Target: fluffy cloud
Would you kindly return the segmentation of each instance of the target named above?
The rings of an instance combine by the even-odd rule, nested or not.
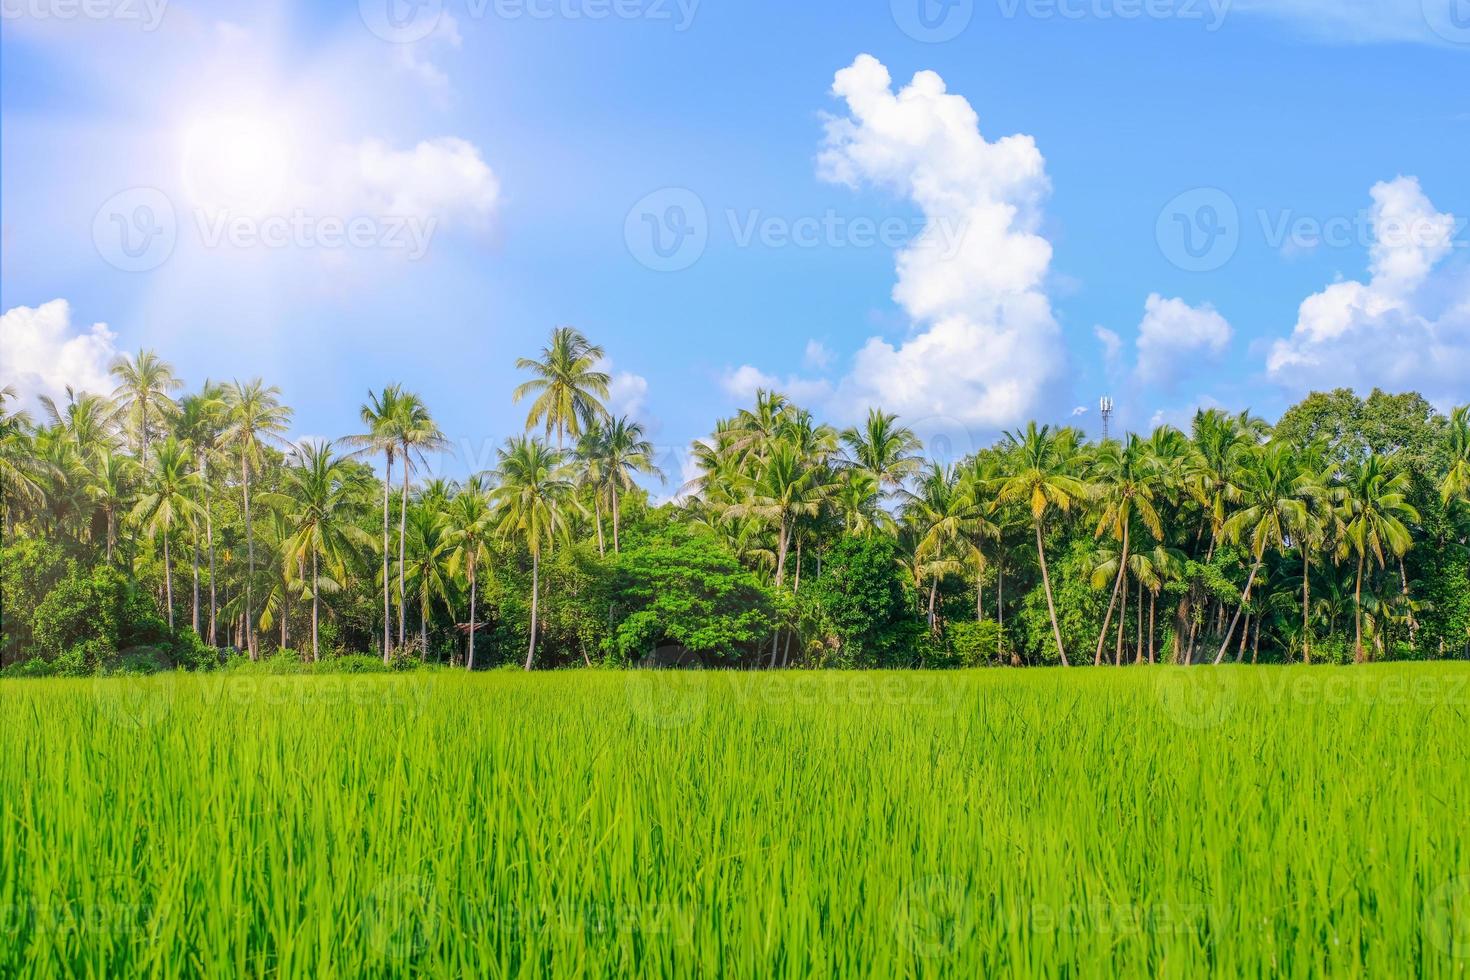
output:
[[[1116,368],[1120,360],[1123,346],[1123,341],[1118,333],[1097,324],[1094,328],[1094,335],[1103,348],[1105,364],[1110,371]]]
[[[1413,176],[1376,184],[1370,191],[1372,234],[1368,281],[1337,281],[1302,302],[1292,336],[1275,341],[1266,359],[1269,377],[1291,392],[1332,386],[1418,388],[1429,397],[1444,400],[1464,397],[1470,375],[1470,279],[1463,262],[1451,260],[1457,224],[1452,214],[1438,213]]]
[[[738,402],[744,403],[753,401],[758,390],[770,390],[779,391],[787,395],[799,404],[827,400],[832,394],[831,385],[825,380],[803,378],[792,374],[784,379],[768,374],[749,364],[725,372],[720,381],[722,388]]]
[[[608,411],[615,416],[627,416],[636,420],[642,418],[650,385],[645,377],[631,372],[612,372],[609,388]]]
[[[396,149],[374,138],[343,150],[328,180],[343,197],[343,210],[348,213],[368,213],[399,217],[412,216],[473,224],[485,219],[493,210],[500,197],[500,182],[474,145],[460,138],[448,137],[420,142],[410,149]]]
[[[833,359],[833,354],[824,344],[812,338],[806,343],[803,362],[805,367],[812,370],[823,371],[829,367]]]
[[[108,374],[109,365],[118,356],[113,333],[104,323],[97,323],[85,330],[72,329],[69,303],[62,298],[34,307],[17,306],[0,315],[0,379],[15,386],[22,402],[29,404],[42,395],[63,400],[66,387],[103,394],[112,392],[114,385]]]
[[[1053,250],[1039,232],[1042,201],[1049,190],[1043,158],[1031,137],[1017,134],[989,142],[981,135],[977,114],[965,97],[949,93],[940,75],[924,70],[895,93],[887,67],[865,54],[837,74],[832,93],[845,102],[849,114],[828,120],[817,169],[822,179],[855,187],[875,184],[919,206],[925,221],[925,232],[897,253],[894,298],[909,316],[913,332],[898,346],[873,336],[856,354],[851,372],[838,383],[831,408],[841,417],[857,416],[866,406],[879,405],[913,419],[944,416],[968,426],[992,428],[1015,423],[1035,411],[1043,388],[1057,376],[1066,356],[1043,284]],[[957,242],[939,233],[960,228]]]
[[[1230,324],[1208,304],[1192,307],[1181,299],[1165,299],[1156,293],[1146,299],[1144,317],[1140,324],[1136,344],[1138,353],[1137,376],[1141,382],[1170,386],[1199,366],[1224,352],[1234,334]]]

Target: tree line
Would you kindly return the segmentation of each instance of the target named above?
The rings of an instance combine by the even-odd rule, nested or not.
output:
[[[1187,432],[1171,426],[1093,443],[1079,429],[1031,423],[956,463],[927,459],[919,436],[896,416],[873,408],[862,424],[839,430],[771,390],[692,445],[700,475],[658,506],[639,480],[662,476],[643,425],[611,414],[604,351],[571,327],[559,327],[537,356],[517,361],[527,378],[512,395],[528,407],[524,433],[506,440],[491,470],[457,482],[429,477],[427,458],[448,445],[424,398],[395,384],[368,394],[357,431],[331,442],[289,444],[290,409],[264,380],[207,382],[187,394],[173,367],[150,350],[115,362],[112,393],[68,391],[64,404],[42,398],[40,421],[18,406],[14,387],[0,391],[0,481],[3,485],[3,668],[10,674],[216,666],[232,658],[315,663],[368,654],[393,667],[432,662],[466,668],[679,663],[755,667],[860,667],[1322,661],[1465,657],[1470,640],[1470,407],[1443,416],[1417,394],[1313,393],[1272,425],[1248,412],[1197,411]]]

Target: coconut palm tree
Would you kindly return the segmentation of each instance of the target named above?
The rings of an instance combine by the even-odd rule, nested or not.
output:
[[[1004,461],[1006,469],[997,493],[1001,502],[1022,502],[1029,507],[1047,604],[1058,655],[1063,666],[1069,666],[1058,622],[1045,552],[1044,531],[1047,518],[1052,510],[1066,514],[1075,503],[1086,499],[1089,491],[1085,483],[1070,473],[1076,442],[1075,434],[1069,429],[1056,430],[1030,422],[1024,432],[1007,432],[1008,449]]]
[[[1393,470],[1387,461],[1376,454],[1369,454],[1350,471],[1339,498],[1339,516],[1344,526],[1339,549],[1357,558],[1355,582],[1355,660],[1360,663],[1366,658],[1363,643],[1363,586],[1365,567],[1370,560],[1375,561],[1380,569],[1385,568],[1388,554],[1401,558],[1413,545],[1413,536],[1404,522],[1420,520],[1418,512],[1408,501],[1410,482],[1407,472]]]
[[[1470,405],[1455,407],[1449,421],[1446,438],[1449,460],[1447,471],[1441,486],[1443,498],[1447,504],[1456,499],[1470,501]]]
[[[146,468],[151,434],[163,431],[164,424],[173,414],[176,408],[170,393],[183,387],[183,382],[176,377],[173,367],[149,350],[140,350],[133,358],[119,357],[110,368],[110,373],[119,383],[112,396],[126,416],[128,428],[133,432],[140,463]]]
[[[18,400],[17,389],[12,385],[0,386],[0,501],[3,505],[3,528],[9,530],[13,502],[39,506],[44,498],[44,491],[38,476],[39,467],[30,435],[34,424],[31,415],[27,411],[9,408],[9,404]]]
[[[513,401],[518,403],[528,396],[535,395],[526,420],[527,432],[541,423],[547,437],[556,431],[558,451],[563,448],[566,434],[577,437],[595,420],[607,415],[603,402],[609,397],[610,376],[599,368],[606,355],[602,347],[591,344],[575,327],[561,326],[553,329],[549,342],[541,351],[541,359],[519,358],[516,368],[532,372],[534,377],[518,386],[513,393]]]
[[[1157,539],[1163,540],[1163,532],[1155,501],[1156,468],[1148,444],[1135,434],[1129,434],[1123,443],[1110,441],[1102,445],[1092,463],[1091,478],[1099,509],[1099,518],[1094,537],[1109,535],[1120,543],[1121,553],[1111,595],[1096,647],[1094,665],[1101,665],[1103,648],[1129,567],[1132,541],[1131,530],[1136,516]]]
[[[927,619],[931,631],[937,631],[936,601],[938,585],[945,574],[959,571],[963,566],[952,556],[957,547],[966,542],[974,514],[968,495],[960,491],[958,479],[951,468],[937,462],[931,464],[918,481],[914,491],[905,493],[903,520],[914,532],[915,568],[925,568],[929,576]]]
[[[922,465],[922,443],[912,430],[899,424],[898,416],[870,407],[864,426],[848,428],[841,433],[841,441],[846,449],[850,465],[868,473],[884,488],[897,491],[908,478],[918,473]]]
[[[794,444],[778,438],[765,451],[765,458],[755,464],[755,473],[741,478],[741,500],[727,508],[729,515],[737,518],[754,517],[773,525],[777,537],[775,583],[779,589],[784,583],[787,560],[798,516],[815,516],[835,486],[825,466],[815,465]]]
[[[599,442],[601,457],[599,468],[608,487],[612,516],[614,553],[620,552],[620,508],[619,493],[634,489],[634,474],[663,476],[654,461],[655,448],[646,438],[643,425],[624,416],[609,421],[601,427],[602,437]]]
[[[390,503],[394,461],[401,443],[404,393],[400,384],[386,386],[381,392],[369,392],[368,401],[360,407],[359,416],[368,431],[348,438],[348,443],[358,447],[360,452],[382,452],[385,461],[382,504],[381,575],[383,594],[383,659],[385,664],[390,661],[392,652],[392,621],[389,529],[390,525]]]
[[[407,507],[414,463],[427,464],[426,453],[446,448],[448,443],[418,394],[404,392],[396,400],[398,449],[403,475],[402,493],[400,499],[400,515],[398,553],[398,643],[402,646],[406,637],[405,615],[406,601],[405,565]]]
[[[575,506],[574,484],[562,452],[533,437],[520,437],[509,441],[499,453],[497,472],[499,483],[492,493],[496,516],[495,524],[500,535],[517,539],[531,553],[533,574],[529,641],[525,669],[532,669],[535,657],[539,602],[539,574],[542,551],[566,536],[568,530],[567,511]]]
[[[91,478],[87,487],[88,494],[103,513],[106,525],[106,563],[112,564],[117,534],[117,517],[133,499],[140,468],[134,460],[105,449],[94,455],[91,470]],[[194,625],[197,633],[197,620]]]
[[[311,636],[313,661],[319,659],[320,598],[323,590],[321,568],[324,562],[335,577],[344,574],[349,558],[360,548],[370,547],[373,539],[355,523],[368,489],[368,480],[359,468],[335,454],[333,443],[303,445],[297,452],[298,463],[285,473],[287,516],[291,532],[283,547],[283,560],[289,565],[308,565],[307,590],[311,599]]]
[[[429,651],[428,625],[435,601],[450,605],[452,574],[449,562],[452,553],[447,530],[446,513],[453,495],[438,496],[424,494],[410,511],[408,523],[410,542],[407,575],[408,595],[418,601],[420,622],[420,658],[427,658]]]
[[[193,453],[203,499],[202,503],[209,571],[209,622],[207,636],[209,645],[217,646],[217,607],[216,554],[213,527],[209,464],[218,454],[227,416],[223,387],[206,380],[199,393],[185,396],[179,402],[174,424],[175,432],[183,445]],[[199,634],[200,581],[199,555],[197,541],[194,550],[194,628]]]
[[[448,568],[451,576],[458,576],[463,571],[469,591],[469,622],[465,662],[467,671],[473,671],[475,662],[475,639],[477,628],[478,571],[482,564],[490,561],[489,542],[496,529],[496,515],[492,508],[490,497],[480,479],[471,479],[450,501],[444,515],[445,543],[450,550]],[[533,561],[539,560],[539,552],[533,551]],[[538,567],[532,579],[540,572]]]
[[[158,450],[154,464],[147,472],[141,495],[133,511],[133,517],[153,535],[162,539],[168,624],[171,630],[175,627],[170,544],[170,534],[179,520],[192,521],[199,511],[193,498],[198,477],[190,471],[189,453],[171,436]]]
[[[274,386],[267,386],[258,378],[244,383],[234,381],[224,389],[227,425],[222,435],[223,444],[233,449],[239,458],[248,564],[244,608],[247,648],[252,659],[258,658],[254,603],[255,555],[251,503],[250,478],[253,469],[262,466],[264,446],[272,442],[279,442],[281,434],[285,432],[292,414],[280,401],[280,389]]]
[[[118,407],[107,397],[86,392],[76,392],[69,385],[66,389],[67,403],[63,410],[48,396],[40,396],[39,400],[52,426],[60,431],[84,458],[101,449],[109,449],[118,446],[116,435],[119,413]]]
[[[1291,448],[1279,442],[1243,453],[1236,476],[1236,493],[1242,505],[1221,527],[1221,537],[1233,543],[1246,541],[1253,562],[1239,603],[1214,660],[1217,665],[1222,661],[1235,630],[1250,599],[1255,581],[1264,563],[1266,552],[1271,549],[1284,550],[1294,530],[1310,526],[1311,514],[1298,486],[1298,473]]]

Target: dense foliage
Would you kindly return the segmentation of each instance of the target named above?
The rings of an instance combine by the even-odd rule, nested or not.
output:
[[[41,421],[18,408],[12,388],[0,397],[0,476],[4,489],[2,669],[62,674],[159,666],[205,667],[237,658],[306,661],[369,653],[388,665],[547,666],[671,662],[731,666],[895,667],[1000,664],[1351,660],[1464,657],[1470,644],[1470,410],[1443,416],[1416,394],[1319,392],[1289,410],[1274,427],[1251,415],[1200,410],[1187,433],[1168,427],[1093,444],[1076,429],[1031,425],[950,466],[924,459],[922,441],[896,417],[874,409],[863,424],[840,432],[771,391],[692,446],[700,475],[659,507],[639,482],[660,475],[641,425],[608,415],[604,352],[571,328],[558,328],[538,358],[523,359],[528,434],[507,440],[493,470],[458,483],[428,478],[427,458],[447,445],[423,399],[394,385],[369,395],[360,430],[330,443],[287,443],[291,412],[264,381],[209,384],[185,395],[172,367],[148,350],[115,365],[117,390],[43,401]]]

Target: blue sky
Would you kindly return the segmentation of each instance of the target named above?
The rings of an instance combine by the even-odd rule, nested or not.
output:
[[[477,466],[525,417],[510,401],[515,357],[534,353],[554,324],[574,324],[609,350],[617,407],[644,418],[660,445],[682,448],[743,402],[755,385],[777,382],[838,423],[880,402],[965,449],[1028,417],[1097,427],[1096,398],[1112,393],[1124,425],[1183,420],[1202,403],[1274,415],[1307,389],[1338,384],[1421,389],[1442,405],[1470,399],[1470,180],[1470,11],[1465,0],[1275,0],[898,0],[860,3],[699,0],[396,0],[255,5],[112,0],[5,0],[0,59],[3,373],[28,395],[97,385],[113,351],[156,346],[190,380],[263,375],[282,386],[302,437],[349,433],[365,390],[396,380],[420,391],[462,451],[450,473]]]

